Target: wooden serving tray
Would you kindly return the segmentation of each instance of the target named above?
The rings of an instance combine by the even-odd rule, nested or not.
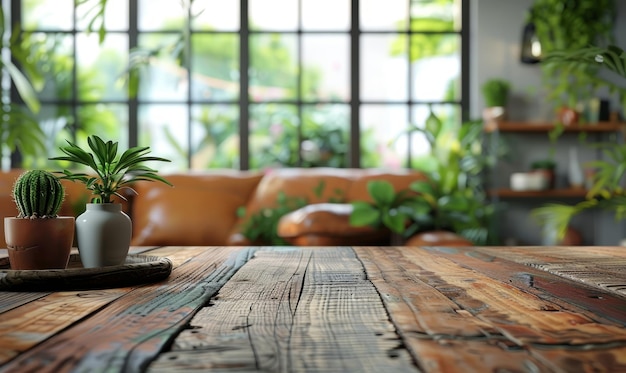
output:
[[[87,290],[123,287],[160,281],[168,277],[172,270],[172,263],[169,259],[161,257],[141,255],[128,255],[123,265],[94,268],[84,268],[80,260],[79,254],[71,254],[67,269],[35,270],[11,270],[8,258],[0,258],[0,291],[40,291]]]

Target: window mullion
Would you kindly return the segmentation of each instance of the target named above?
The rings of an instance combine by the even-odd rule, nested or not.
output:
[[[359,6],[359,0],[352,0],[351,9],[350,45],[351,45],[351,74],[350,121],[350,147],[348,163],[350,167],[356,168],[360,167],[360,75],[360,41]]]
[[[249,105],[250,105],[248,92],[249,86],[249,38],[250,34],[248,18],[248,0],[241,0],[240,5],[240,44],[239,46],[240,68],[239,118],[239,122],[240,170],[249,170],[249,143],[248,139],[249,135]]]
[[[129,121],[128,126],[128,135],[129,147],[138,146],[138,101],[137,94],[133,97],[128,96],[128,115]],[[129,40],[129,59],[128,63],[130,69],[130,57],[132,50],[138,46],[138,8],[136,0],[129,0],[129,30],[128,34]],[[130,86],[129,88],[129,94],[130,92]]]

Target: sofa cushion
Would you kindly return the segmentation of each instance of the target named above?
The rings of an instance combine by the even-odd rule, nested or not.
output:
[[[225,245],[230,232],[237,219],[236,212],[238,208],[245,205],[262,177],[260,173],[227,170],[198,173],[161,175],[175,186],[171,187],[159,182],[139,182],[134,186],[138,193],[133,200],[133,239],[131,244],[136,246],[183,245]]]
[[[245,206],[245,215],[238,220],[231,233],[229,244],[241,242],[242,230],[245,223],[251,216],[266,208],[276,207],[279,194],[283,192],[288,196],[303,197],[308,204],[326,202],[345,202],[345,194],[353,180],[360,175],[361,170],[355,169],[315,168],[285,168],[267,171],[254,193]]]
[[[387,229],[378,229],[368,226],[352,226],[349,221],[353,208],[352,204],[320,203],[308,205],[285,215],[280,219],[277,230],[278,235],[290,244],[298,246],[324,246],[347,245],[389,245],[390,233]]]

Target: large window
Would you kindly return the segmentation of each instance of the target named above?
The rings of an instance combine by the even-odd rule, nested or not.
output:
[[[467,110],[467,0],[184,0],[11,0],[11,21],[23,31],[21,50],[28,54],[34,71],[29,75],[39,90],[41,109],[37,114],[47,140],[48,154],[42,157],[24,157],[25,165],[42,165],[66,139],[83,144],[90,133],[120,141],[122,146],[150,146],[155,154],[172,159],[169,171],[216,168],[255,169],[290,166],[371,167],[410,167],[415,158],[429,150],[420,131],[410,131],[411,125],[422,127],[431,110],[447,125],[460,125]],[[20,100],[14,90],[12,99]]]

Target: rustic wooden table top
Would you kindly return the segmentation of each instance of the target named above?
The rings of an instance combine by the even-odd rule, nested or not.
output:
[[[0,292],[0,372],[110,372],[234,371],[439,372],[626,372],[626,247],[493,247],[469,248],[361,247],[309,248],[275,247],[164,247],[152,249],[136,248],[144,254],[170,258],[174,267],[168,279],[157,283],[110,289],[48,292]]]

